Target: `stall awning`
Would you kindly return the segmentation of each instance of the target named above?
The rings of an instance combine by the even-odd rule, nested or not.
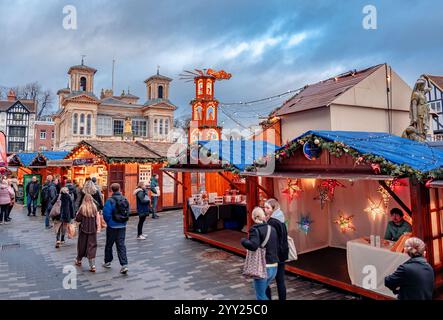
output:
[[[278,178],[303,179],[325,179],[348,180],[392,180],[393,177],[386,175],[363,174],[355,173],[332,173],[324,172],[320,173],[310,172],[275,172],[271,174],[267,175],[265,174],[261,175],[254,172],[243,172],[242,175],[247,176],[252,176]]]
[[[63,158],[69,153],[66,151],[41,151],[39,152],[23,153],[19,153],[15,154],[15,158],[19,158],[18,159],[23,166],[27,167],[31,167],[33,163],[38,157],[42,157],[44,161],[57,160],[65,159]],[[38,166],[34,166],[37,167],[45,167],[40,165]]]

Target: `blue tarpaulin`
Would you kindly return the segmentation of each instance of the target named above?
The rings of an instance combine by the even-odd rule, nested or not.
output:
[[[60,160],[65,158],[68,153],[68,151],[40,151],[42,152],[22,153],[17,153],[16,155],[19,159],[20,161],[25,167],[30,165],[39,154],[44,156],[47,160]]]
[[[317,131],[313,130],[305,133],[299,137],[293,140],[294,141],[309,135],[313,135],[332,142],[341,142],[350,147],[363,154],[369,154],[379,156],[391,162],[399,165],[403,164],[421,172],[425,172],[441,168],[443,165],[443,151],[436,149],[425,143],[414,141],[386,133],[376,132],[329,131]]]
[[[219,159],[227,161],[242,171],[247,167],[253,164],[255,160],[257,160],[269,154],[273,154],[277,150],[277,146],[271,143],[265,141],[243,140],[214,140],[210,141],[199,141],[203,148],[209,151],[213,154],[217,154]]]

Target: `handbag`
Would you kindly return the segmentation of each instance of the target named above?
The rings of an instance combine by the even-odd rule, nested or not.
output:
[[[298,256],[297,252],[293,238],[291,238],[288,234],[288,241],[289,253],[287,262],[292,261],[294,261],[298,259]]]
[[[49,216],[52,218],[54,218],[60,215],[61,211],[61,197],[60,195],[52,207]]]
[[[102,228],[101,225],[100,213],[98,211],[96,214],[96,219],[97,233],[100,233]]]
[[[257,250],[253,251],[247,250],[247,253],[243,270],[243,275],[246,277],[256,279],[267,279],[266,260],[266,249],[265,247],[269,240],[271,233],[271,226],[268,225],[267,232],[266,236],[263,242]]]
[[[67,235],[69,239],[73,239],[77,234],[77,227],[75,223],[67,223]]]

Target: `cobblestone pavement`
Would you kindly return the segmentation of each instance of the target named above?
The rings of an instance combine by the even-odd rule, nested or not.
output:
[[[76,239],[67,241],[61,249],[55,249],[55,233],[51,230],[45,230],[43,217],[27,217],[21,205],[17,205],[11,215],[13,219],[10,225],[0,225],[0,299],[180,299],[191,300],[214,299],[255,299],[251,281],[244,280],[241,274],[243,258],[193,240],[185,239],[182,232],[181,211],[172,211],[161,213],[158,220],[147,219],[144,230],[148,237],[145,241],[136,240],[137,217],[132,218],[128,224],[126,241],[129,261],[129,273],[125,276],[119,274],[120,266],[115,256],[111,269],[104,269],[101,265],[103,260],[105,239],[104,232],[99,233],[97,257],[97,271],[94,275],[87,270],[87,260],[83,261],[84,266],[77,269],[77,289],[63,289],[64,268],[72,268],[76,253]],[[287,275],[288,299],[318,300],[331,299],[354,299],[354,297],[329,287],[292,275]]]

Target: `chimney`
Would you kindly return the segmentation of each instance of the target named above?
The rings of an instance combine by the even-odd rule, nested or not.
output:
[[[7,100],[11,102],[18,100],[16,99],[16,95],[14,91],[11,89],[10,89],[7,96]]]

